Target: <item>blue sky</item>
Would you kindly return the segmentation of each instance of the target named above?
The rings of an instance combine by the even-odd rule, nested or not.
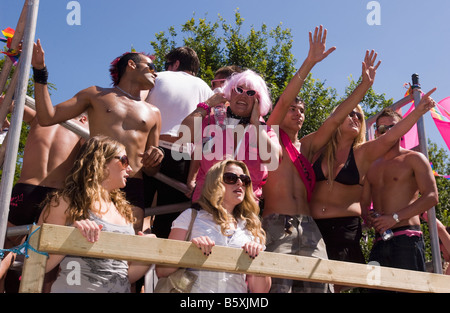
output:
[[[368,25],[367,16],[375,11],[367,8],[369,0],[277,0],[234,0],[220,1],[216,0],[166,1],[132,0],[127,1],[111,0],[78,0],[80,7],[80,25],[69,25],[65,19],[74,10],[66,8],[70,0],[40,0],[36,37],[41,39],[46,55],[46,61],[50,75],[49,80],[56,84],[57,90],[52,92],[53,105],[72,97],[78,91],[92,85],[107,87],[111,84],[108,70],[110,61],[127,50],[133,45],[136,50],[153,53],[150,41],[155,40],[155,33],[166,30],[173,25],[178,32],[181,25],[193,16],[215,21],[219,13],[229,23],[233,22],[234,13],[237,8],[244,19],[246,28],[253,26],[257,29],[264,23],[271,29],[282,23],[283,28],[290,28],[294,38],[293,53],[300,66],[308,51],[308,31],[321,24],[328,29],[328,46],[336,46],[337,50],[324,61],[315,67],[312,72],[314,78],[326,80],[326,86],[336,88],[338,94],[342,95],[350,77],[359,78],[361,65],[366,49],[376,49],[382,62],[373,87],[377,93],[384,93],[395,101],[401,99],[406,91],[402,84],[410,82],[412,73],[419,73],[423,91],[427,91],[434,87],[438,88],[433,97],[438,101],[450,96],[450,64],[448,56],[450,49],[450,24],[448,20],[450,13],[450,0],[378,0],[381,25]],[[23,5],[24,1],[0,0],[0,28],[15,27]],[[428,113],[425,119],[426,134],[440,146],[447,149]]]

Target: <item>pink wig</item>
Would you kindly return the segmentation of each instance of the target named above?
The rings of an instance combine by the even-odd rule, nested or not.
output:
[[[223,89],[224,94],[227,99],[230,99],[232,91],[236,86],[246,87],[255,90],[260,104],[260,115],[265,116],[270,111],[272,107],[272,103],[267,85],[260,75],[255,72],[251,70],[246,70],[240,73],[234,73],[226,82]]]

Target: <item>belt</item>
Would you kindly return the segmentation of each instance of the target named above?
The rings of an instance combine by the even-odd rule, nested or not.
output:
[[[193,151],[193,144],[191,143],[184,143],[180,145],[181,144],[173,143],[168,141],[160,140],[158,145],[166,149],[177,152],[191,155]]]
[[[420,229],[420,225],[408,225],[410,226],[405,226],[392,229],[395,238],[395,236],[405,235],[409,237],[415,236],[419,237],[423,235],[422,231]],[[375,241],[377,241],[381,240],[381,236],[377,233],[375,239]]]

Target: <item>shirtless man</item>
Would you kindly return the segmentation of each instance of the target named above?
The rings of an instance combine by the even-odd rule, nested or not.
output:
[[[373,67],[376,57],[374,53],[367,53],[363,66],[362,82],[346,100],[342,102],[318,130],[298,141],[298,135],[304,120],[304,104],[300,99],[296,98],[306,77],[315,64],[327,57],[335,48],[325,51],[326,31],[321,27],[315,29],[314,38],[310,32],[310,48],[308,56],[299,70],[294,76],[281,96],[268,120],[268,125],[280,125],[280,139],[283,149],[283,156],[278,167],[275,171],[270,171],[267,181],[263,188],[264,201],[263,224],[267,237],[267,251],[328,259],[326,248],[321,234],[310,213],[309,202],[315,181],[315,177],[310,163],[315,154],[326,144],[333,132],[360,101],[373,82],[377,66]],[[330,292],[333,288],[328,284],[273,278],[271,292],[285,293],[290,292]],[[291,159],[292,154],[295,164]]]
[[[164,155],[158,147],[161,122],[159,109],[141,99],[141,92],[151,90],[154,86],[156,75],[154,66],[150,57],[139,53],[126,53],[116,59],[112,62],[110,70],[114,86],[113,88],[104,88],[96,86],[92,86],[80,91],[72,98],[53,107],[46,83],[47,73],[45,65],[44,52],[39,40],[34,45],[32,63],[35,80],[35,97],[37,113],[40,124],[44,126],[53,125],[65,121],[87,110],[89,122],[90,136],[101,135],[110,136],[125,145],[132,171],[129,176],[125,190],[127,198],[133,206],[133,212],[136,218],[135,228],[136,232],[142,230],[145,204],[143,199],[144,195],[142,171],[149,175],[154,175]]]
[[[12,189],[7,227],[33,224],[38,221],[41,210],[40,204],[48,194],[63,186],[65,179],[75,160],[76,155],[83,142],[80,136],[60,125],[45,127],[40,126],[34,110],[25,106],[23,120],[30,126],[24,150],[22,166],[20,177]],[[0,276],[0,291],[3,291],[3,280],[10,266],[15,260],[15,254],[9,254],[1,261]],[[25,236],[5,238],[5,249],[20,245]],[[87,117],[83,114],[72,121],[87,129]],[[8,284],[6,292],[12,292],[17,288],[14,284]]]
[[[382,266],[421,271],[425,271],[424,245],[423,236],[421,232],[419,215],[430,209],[438,203],[438,192],[434,176],[429,161],[422,153],[401,148],[399,140],[385,155],[374,162],[369,169],[366,176],[361,204],[368,221],[376,230],[376,239],[370,255],[369,261],[376,261]],[[376,137],[381,136],[385,133],[402,119],[401,115],[390,109],[384,109],[376,120]],[[386,241],[382,240],[379,234],[389,229],[393,231],[394,237]],[[373,201],[373,209],[381,215],[373,219],[367,212]]]

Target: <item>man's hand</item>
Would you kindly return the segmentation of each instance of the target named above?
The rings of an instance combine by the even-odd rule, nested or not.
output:
[[[153,146],[151,146],[148,150],[138,155],[142,158],[141,162],[145,168],[153,168],[159,165],[162,161],[164,157],[164,155],[162,151],[157,147]]]
[[[35,44],[34,42],[32,57],[31,65],[35,68],[38,69],[43,69],[45,66],[45,62],[44,51],[41,45],[40,40],[39,38]]]

